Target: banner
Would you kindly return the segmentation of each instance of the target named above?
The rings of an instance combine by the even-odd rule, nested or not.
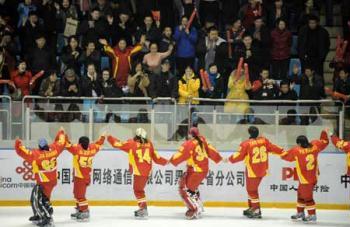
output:
[[[118,150],[101,150],[93,160],[93,167],[90,187],[88,187],[87,197],[90,201],[94,200],[103,201],[134,200],[132,185],[132,176],[128,171],[128,158],[126,153]],[[232,164],[221,163],[217,164],[210,162],[210,172],[199,188],[204,201],[221,202],[246,202],[247,196],[245,185],[244,163]],[[314,190],[316,202],[320,204],[344,205],[349,204],[350,178],[345,175],[346,169],[345,156],[342,152],[335,153],[320,153],[319,158],[320,175],[318,183]],[[14,150],[0,150],[0,201],[11,200],[18,200],[25,201],[29,199],[34,182],[34,177],[31,171],[31,164],[18,157]],[[278,156],[270,155],[270,175],[265,177],[260,186],[260,196],[262,202],[275,203],[294,203],[296,199],[298,183],[295,168],[295,163],[284,162]],[[185,169],[185,164],[175,167],[171,165],[161,166],[154,164],[153,169],[146,188],[147,199],[154,201],[181,201],[178,192],[178,180],[182,175]],[[57,160],[58,164],[59,177],[58,184],[51,195],[53,200],[73,200],[73,182],[72,155],[65,150]],[[176,151],[172,150],[160,150],[159,153],[164,157],[168,158]],[[232,153],[221,152],[225,158]]]

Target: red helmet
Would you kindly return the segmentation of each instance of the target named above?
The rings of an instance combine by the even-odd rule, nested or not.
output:
[[[195,137],[199,136],[199,131],[197,127],[191,127],[189,131],[190,132],[188,133],[194,137]]]

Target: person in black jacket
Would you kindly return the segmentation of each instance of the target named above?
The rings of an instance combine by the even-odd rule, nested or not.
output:
[[[87,68],[87,72],[86,76],[82,77],[81,80],[82,92],[82,96],[87,97],[100,97],[102,94],[102,90],[98,81],[98,77],[94,64],[90,64]]]
[[[278,100],[297,100],[298,98],[297,94],[296,93],[290,86],[290,82],[288,80],[284,80],[280,82],[280,90],[277,97]],[[285,105],[287,104],[282,104]],[[291,104],[294,105],[296,104]]]
[[[95,43],[91,41],[86,45],[86,49],[80,54],[79,60],[79,64],[84,66],[84,72],[85,74],[87,70],[87,66],[90,64],[94,64],[96,69],[99,71],[98,69],[100,68],[101,64],[101,54],[100,50],[96,49],[96,47]]]
[[[108,98],[118,98],[123,96],[123,92],[120,88],[116,86],[114,79],[110,77],[110,70],[107,68],[106,68],[102,70],[102,77],[100,81],[100,85],[102,93],[102,96]],[[106,100],[104,103],[114,103],[116,102]]]
[[[202,87],[202,93],[204,98],[221,99],[225,97],[224,92],[224,79],[218,71],[216,64],[212,63],[210,66],[209,64],[208,77],[211,84],[211,88],[207,89]],[[212,106],[213,102],[211,102],[207,104]]]
[[[341,69],[339,73],[339,78],[336,79],[334,85],[333,91],[336,92],[341,93],[341,94],[346,96],[348,98],[346,99],[341,99],[346,105],[350,105],[350,78],[348,75],[348,71],[345,69]]]
[[[166,97],[177,98],[178,96],[178,81],[176,77],[170,71],[170,62],[168,59],[164,59],[161,64],[161,71],[159,75],[156,75],[154,88],[155,90],[155,97]]]
[[[68,40],[68,45],[63,48],[61,56],[61,59],[63,63],[67,68],[71,68],[74,69],[75,73],[79,75],[80,75],[80,69],[81,65],[79,61],[79,58],[82,52],[79,46],[79,41],[77,37],[75,36],[70,36]]]
[[[319,17],[311,15],[308,20],[308,24],[301,28],[299,32],[298,39],[298,53],[303,69],[305,69],[306,64],[310,64],[315,67],[315,72],[323,78],[323,65],[330,48],[330,39],[328,31],[319,25]]]
[[[118,16],[119,16],[119,18],[111,12],[107,14],[107,19],[109,31],[109,35],[112,41],[112,46],[116,46],[120,39],[125,39],[127,46],[129,46],[133,45],[132,39],[132,35],[134,34],[136,29],[135,27],[129,19],[130,19],[129,12],[125,10],[122,10]]]
[[[81,88],[79,80],[75,73],[73,69],[67,69],[65,72],[64,76],[61,80],[60,91],[60,95],[64,97],[77,97],[81,96],[82,89]]]
[[[315,72],[310,66],[306,66],[303,74],[300,80],[300,99],[305,100],[319,100],[325,97],[323,79],[317,74]]]
[[[90,14],[90,18],[86,20],[81,22],[78,27],[78,33],[82,38],[82,45],[85,46],[88,42],[93,41],[94,43],[98,43],[98,40],[104,38],[108,37],[108,25],[107,21],[103,18],[100,17],[100,10],[97,8],[93,8]]]

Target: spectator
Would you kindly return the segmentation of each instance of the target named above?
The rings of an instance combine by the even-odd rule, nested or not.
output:
[[[264,57],[264,67],[268,67],[270,63],[270,52],[271,40],[270,33],[267,27],[265,27],[264,22],[262,17],[256,17],[254,20],[254,26],[250,28],[247,32],[251,35],[256,45],[260,48],[262,56]]]
[[[141,37],[144,36],[145,36],[145,40],[147,41],[146,45],[150,43],[157,43],[160,41],[161,37],[160,23],[158,20],[154,26],[152,17],[149,15],[148,15],[144,17],[144,24],[140,27],[137,28],[136,35],[135,34],[136,41],[141,41]],[[145,49],[141,52],[147,52],[147,49]]]
[[[150,119],[148,117],[148,113],[147,109],[141,108],[140,107],[139,112],[136,117],[132,117],[129,119],[129,123],[141,123],[145,124],[146,123],[150,123]]]
[[[237,47],[237,45],[241,45],[242,43],[243,36],[245,31],[245,28],[242,26],[241,19],[238,18],[234,20],[232,27],[227,31],[228,33],[227,42],[228,42],[230,46],[228,50],[229,52],[229,58],[232,58],[232,51],[236,49]]]
[[[18,23],[18,27],[20,27],[23,23],[24,25],[26,21],[30,15],[31,12],[36,11],[37,7],[32,3],[32,0],[24,0],[23,2],[18,4],[17,13],[18,11],[19,18]]]
[[[11,74],[11,80],[15,86],[16,89],[12,95],[12,98],[17,101],[21,100],[24,96],[29,95],[30,95],[32,85],[34,85],[37,79],[41,77],[43,75],[43,71],[37,74],[33,77],[31,72],[27,70],[27,65],[25,61],[21,60],[18,63],[18,65],[17,70],[13,71]]]
[[[184,76],[180,79],[178,83],[179,91],[179,99],[178,103],[181,104],[186,104],[192,98],[198,98],[199,96],[200,81],[195,75],[191,67],[187,66],[185,70],[185,72]],[[199,104],[199,101],[195,100],[192,100],[191,104]]]
[[[241,57],[243,57],[245,63],[249,64],[249,69],[250,81],[254,81],[258,79],[259,77],[259,73],[261,69],[263,64],[262,61],[261,49],[257,46],[253,40],[251,35],[246,34],[243,38],[243,44],[238,46],[234,52],[233,59],[234,57],[234,62],[238,62]]]
[[[248,0],[248,3],[247,3],[241,7],[238,13],[239,17],[242,19],[242,23],[245,28],[248,28],[252,26],[254,22],[254,19],[259,16],[263,16],[263,12],[261,2],[262,4],[262,1],[256,0]]]
[[[78,20],[78,11],[75,5],[71,4],[71,1],[69,0],[62,0],[61,3],[62,3],[61,5],[58,1],[56,2],[55,0],[54,4],[56,11],[56,24],[57,28],[56,30],[58,34],[62,35],[64,32],[66,28],[67,24],[67,19]]]
[[[267,25],[270,29],[273,29],[275,26],[278,20],[282,20],[287,21],[289,20],[289,13],[288,8],[284,2],[283,0],[275,0],[274,3],[274,5],[268,10]]]
[[[55,16],[56,14],[55,3],[52,1],[47,0],[43,0],[41,3],[37,3],[38,9],[38,13],[40,16],[43,22],[44,28],[49,46],[54,49],[56,50],[57,43],[56,24],[56,20],[52,18],[54,14]],[[55,52],[57,51],[52,51]]]
[[[306,66],[304,71],[304,75],[302,75],[300,82],[300,99],[307,100],[319,100],[325,97],[324,90],[324,86],[322,78],[309,66]]]
[[[223,22],[225,26],[226,27],[227,27],[235,21],[235,15],[238,15],[238,13],[240,2],[239,0],[222,0],[222,10]]]
[[[151,43],[150,46],[150,53],[146,54],[143,59],[143,64],[145,64],[150,72],[158,74],[160,73],[160,69],[161,61],[166,58],[172,53],[173,47],[172,45],[169,45],[169,49],[165,52],[162,53],[158,52],[158,45],[155,43]]]
[[[260,80],[258,81],[254,81],[253,88],[253,95],[254,99],[259,100],[272,100],[276,99],[278,92],[278,88],[275,80],[271,79],[270,78],[268,69],[262,69],[260,75]],[[256,87],[256,89],[254,92],[254,88]],[[258,84],[260,85],[255,85]]]
[[[78,40],[76,36],[71,36],[73,37],[69,37],[68,41],[68,45],[63,48],[62,52],[61,59],[66,69],[67,68],[72,68],[75,72],[75,73],[79,75],[80,73],[80,68],[81,66],[79,60],[80,55],[81,57],[81,52],[82,52],[78,44]]]
[[[128,86],[130,90],[130,96],[135,97],[148,97],[149,95],[148,88],[150,84],[150,80],[149,79],[148,74],[145,73],[143,67],[141,63],[137,63],[134,70],[136,71],[131,75],[129,75],[128,80]]]
[[[56,69],[57,66],[56,61],[55,55],[52,51],[47,45],[45,36],[43,34],[39,34],[36,38],[35,43],[36,41],[36,47],[35,47],[29,52],[27,56],[27,60],[29,68],[33,73],[33,74],[37,74],[39,72],[43,71],[45,72],[45,76],[38,79],[36,86],[33,87],[33,94],[38,94],[40,86],[42,79],[46,78],[48,76],[47,73],[48,71]]]
[[[84,69],[84,73],[86,73],[87,67],[90,64],[94,64],[98,72],[101,65],[101,53],[100,51],[96,49],[96,46],[94,42],[89,42],[86,47],[85,51],[83,51],[80,55],[79,60],[79,64],[83,66],[85,66]]]
[[[295,109],[289,109],[287,112],[287,116],[284,118],[280,119],[279,124],[282,125],[298,125],[301,123],[298,120],[298,118],[297,113]]]
[[[339,98],[346,104],[344,105],[350,105],[350,101],[349,103],[350,97],[350,79],[348,75],[348,71],[346,69],[342,69],[339,74],[339,78],[337,78],[334,84],[334,86],[333,91],[341,94],[343,98]],[[343,97],[345,96],[346,98]]]
[[[262,120],[262,119],[255,116],[255,112],[254,109],[250,108],[246,109],[244,117],[244,118],[238,121],[238,124],[254,124],[252,125],[261,124],[265,124],[267,123]]]
[[[209,89],[202,87],[203,95],[205,98],[220,99],[224,98],[224,80],[220,73],[218,73],[218,69],[216,65],[213,62],[210,66],[209,64],[208,76],[211,86]]]
[[[193,67],[195,56],[196,58],[195,48],[197,40],[197,32],[196,27],[192,26],[188,29],[185,28],[188,26],[188,19],[185,15],[181,19],[181,24],[177,27],[175,29],[174,35],[174,39],[176,42],[176,64],[179,75],[183,75],[186,67],[189,66]]]
[[[100,43],[105,46],[104,47],[104,51],[112,58],[112,63],[113,77],[116,81],[116,85],[120,88],[125,87],[127,83],[127,80],[130,69],[131,61],[131,57],[140,51],[145,41],[145,37],[143,36],[140,43],[134,46],[131,46],[127,47],[126,42],[124,39],[119,40],[118,45],[113,48],[109,46],[106,40],[101,38]]]
[[[129,46],[133,44],[132,40],[132,36],[135,32],[135,29],[133,25],[130,21],[130,17],[127,11],[123,10],[119,15],[119,18],[116,18],[112,13],[108,13],[107,15],[107,19],[109,27],[109,33],[110,33],[109,37],[111,37],[112,41],[112,46],[115,46],[121,39],[125,39],[127,46]]]
[[[108,0],[96,0],[96,4],[91,6],[93,7],[91,8],[97,8],[100,12],[101,15],[99,15],[103,18],[106,18],[107,14],[111,11],[111,8],[109,3]]]
[[[78,33],[82,38],[82,44],[83,46],[87,45],[87,43],[91,41],[95,43],[100,39],[106,38],[107,35],[108,37],[108,25],[107,21],[103,18],[101,16],[100,10],[97,8],[93,8],[91,11],[90,16],[89,18],[85,20],[80,23],[78,29]]]
[[[65,72],[64,77],[65,78],[61,79],[60,92],[61,96],[66,97],[77,97],[81,96],[82,92],[81,86],[78,78],[73,69],[67,69]]]
[[[164,59],[161,64],[161,72],[156,76],[155,80],[155,84],[154,88],[156,92],[155,97],[166,97],[177,98],[178,96],[178,82],[176,76],[173,75],[170,71],[170,62],[168,59]]]
[[[28,54],[31,48],[35,47],[35,40],[38,35],[43,33],[44,31],[44,27],[39,21],[38,14],[34,11],[33,11],[29,13],[28,19],[24,20],[19,28],[19,36],[21,47],[22,53],[24,54]]]
[[[219,73],[224,74],[225,72],[226,67],[228,63],[228,54],[227,50],[228,50],[226,41],[220,37],[219,38],[219,33],[217,28],[215,27],[211,27],[208,32],[206,37],[204,37],[198,41],[197,50],[197,56],[199,59],[199,68],[200,68],[208,70],[209,65],[213,63],[217,65]]]
[[[282,19],[278,19],[276,23],[276,27],[271,33],[271,44],[272,42],[271,55],[272,59],[271,66],[271,70],[273,78],[277,80],[282,80],[287,78],[289,67],[290,57],[291,53],[290,53],[292,42],[292,35],[290,31],[286,29],[286,22]]]
[[[314,0],[307,0],[303,2],[305,4],[300,7],[299,6],[299,11],[302,11],[300,12],[299,13],[299,19],[297,23],[298,25],[298,30],[299,32],[301,28],[308,24],[309,17],[319,16],[320,14],[314,4]]]
[[[287,80],[282,80],[280,83],[280,90],[277,97],[278,100],[297,100],[298,98],[296,93],[290,86],[290,82]],[[286,105],[290,105],[288,104],[282,104],[283,106]],[[296,105],[294,104],[289,104],[292,105]]]
[[[217,0],[200,0],[199,3],[199,14],[201,23],[204,24],[208,21],[218,21],[219,15],[219,1]]]
[[[237,79],[236,75],[236,71],[237,69],[233,70],[235,71],[232,71],[229,77],[228,84],[228,93],[226,99],[243,100],[249,100],[249,97],[247,91],[251,90],[251,85],[250,81],[245,78],[245,72],[242,68],[241,73],[241,74]],[[224,112],[243,113],[247,112],[246,111],[249,107],[249,103],[239,102],[241,103],[235,102],[226,102],[224,106]]]
[[[302,66],[305,70],[305,64],[310,64],[314,67],[317,74],[323,78],[323,65],[326,57],[329,51],[330,45],[330,40],[329,36],[328,31],[319,25],[319,17],[311,15],[308,20],[308,25],[306,25],[300,29],[298,37],[298,54],[300,58]]]
[[[101,88],[103,97],[110,98],[118,98],[123,96],[123,92],[120,88],[116,86],[114,79],[111,77],[109,69],[106,68],[102,70],[102,78],[100,81],[100,85],[99,85]],[[116,102],[106,100],[104,103],[114,103]]]
[[[102,94],[102,90],[98,81],[98,77],[94,64],[90,64],[87,68],[87,73],[86,77],[82,77],[81,81],[82,93],[81,91],[82,96],[87,97],[100,97]]]
[[[44,79],[41,84],[40,88],[39,93],[40,96],[49,97],[54,97],[59,95],[60,89],[60,82],[57,77],[57,75],[55,71],[51,71],[50,73],[49,71],[49,77]]]
[[[166,52],[169,48],[170,45],[174,46],[175,43],[173,38],[172,35],[172,31],[171,27],[166,27],[163,29],[162,38],[159,43],[159,52]]]

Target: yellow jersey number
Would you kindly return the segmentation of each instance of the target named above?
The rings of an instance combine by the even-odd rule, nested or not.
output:
[[[255,164],[265,162],[267,161],[267,151],[265,146],[260,146],[262,147],[254,147],[253,150],[253,156],[252,163]]]
[[[312,170],[315,168],[314,161],[315,163],[315,156],[312,154],[310,154],[306,156],[306,162],[307,160],[306,169],[309,170],[307,171]]]
[[[151,160],[149,148],[146,148],[144,154],[142,153],[142,149],[137,149],[136,152],[139,162],[139,163],[143,163],[145,161],[150,164],[151,162]]]
[[[91,168],[92,166],[93,157],[91,157],[81,156],[79,159],[79,163],[80,167],[85,168]]]
[[[201,148],[201,146],[197,145],[195,149],[196,155],[196,160],[198,161],[202,161],[206,158],[208,158],[208,156],[206,150]]]
[[[43,160],[41,163],[41,165],[45,171],[50,171],[56,168],[57,163],[56,162],[56,157],[54,157],[49,160]]]

